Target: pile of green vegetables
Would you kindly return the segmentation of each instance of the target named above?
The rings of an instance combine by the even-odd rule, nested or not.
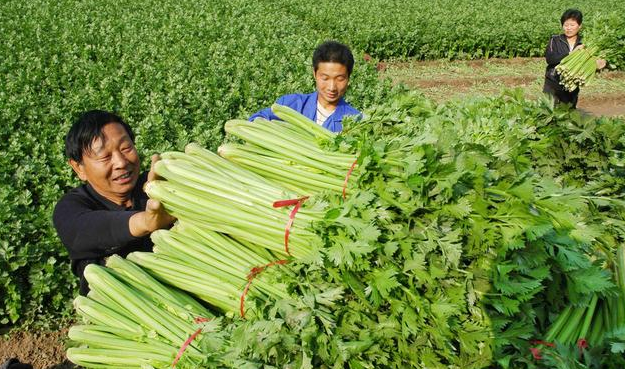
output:
[[[121,271],[119,258],[112,258],[106,267],[90,267],[86,276],[93,288],[87,299],[101,302],[93,313],[82,309],[84,298],[77,299],[77,310],[86,323],[79,329],[108,335],[102,341],[71,337],[82,347],[69,349],[68,358],[85,367],[102,368],[228,367],[235,368],[454,368],[619,367],[624,364],[625,322],[622,259],[617,252],[625,234],[623,191],[625,128],[621,119],[590,119],[573,112],[552,110],[547,101],[528,102],[515,92],[496,98],[436,105],[416,94],[399,95],[384,105],[367,110],[363,119],[346,121],[344,132],[335,136],[286,108],[273,106],[282,121],[228,122],[225,129],[232,139],[219,150],[221,157],[192,144],[183,153],[167,152],[155,170],[163,178],[145,189],[179,219],[174,229],[154,233],[155,253],[132,253],[125,262],[137,275]],[[99,317],[97,310],[112,308],[126,322],[123,331],[115,321]],[[123,346],[140,353],[147,342],[158,342],[147,356],[110,351]],[[97,283],[99,277],[109,274],[120,282]],[[577,338],[591,338],[579,349]],[[126,304],[112,299],[123,294]]]

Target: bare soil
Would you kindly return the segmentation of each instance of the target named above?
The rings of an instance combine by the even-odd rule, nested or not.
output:
[[[499,59],[456,61],[415,61],[381,62],[377,65],[382,77],[390,77],[395,83],[401,83],[410,88],[418,90],[439,103],[449,99],[475,95],[496,95],[505,89],[521,88],[527,97],[536,97],[542,93],[544,58],[514,58],[512,59]],[[625,115],[625,72],[613,71],[601,72],[599,77],[588,86],[582,88],[578,104],[580,110],[596,116],[618,116]]]
[[[625,94],[611,95],[605,94],[600,96],[595,96],[588,98],[580,98],[578,105],[578,109],[585,111],[596,116],[625,116]]]
[[[30,364],[36,369],[74,369],[79,368],[66,360],[64,342],[67,338],[67,329],[55,332],[20,332],[13,334],[8,338],[0,338],[0,364],[12,358],[16,358],[23,363]]]
[[[492,77],[461,77],[459,78],[448,78],[425,80],[417,81],[413,86],[421,88],[428,88],[444,86],[449,86],[455,88],[457,92],[459,88],[468,90],[472,87],[494,81]],[[534,80],[533,76],[503,76],[498,78],[498,81],[503,83],[508,86],[514,87],[527,85],[533,82]]]

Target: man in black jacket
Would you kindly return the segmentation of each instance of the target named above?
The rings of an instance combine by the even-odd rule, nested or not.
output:
[[[54,210],[53,223],[61,240],[68,250],[71,261],[73,273],[80,278],[80,293],[85,296],[89,290],[83,273],[86,266],[93,263],[103,265],[107,256],[115,254],[124,256],[133,251],[151,251],[152,243],[149,236],[154,230],[169,227],[175,219],[166,213],[159,202],[148,198],[143,189],[143,184],[155,176],[153,172],[140,174],[140,160],[134,144],[134,135],[131,129],[119,116],[105,111],[93,110],[83,114],[71,128],[65,140],[65,147],[70,165],[84,184],[71,190],[60,199]],[[159,159],[156,154],[152,159],[152,163]]]
[[[568,9],[563,14],[560,19],[564,34],[552,36],[547,46],[545,54],[547,65],[545,76],[545,81],[543,91],[553,96],[556,104],[563,103],[569,104],[575,109],[578,101],[579,87],[571,92],[565,90],[560,83],[560,78],[555,69],[560,63],[570,52],[583,48],[582,40],[579,32],[581,28],[583,16],[579,10],[575,9]],[[606,64],[605,60],[597,60],[597,69],[603,69]]]

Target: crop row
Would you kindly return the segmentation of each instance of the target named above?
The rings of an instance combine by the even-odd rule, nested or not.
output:
[[[306,28],[323,30],[334,37],[341,38],[354,47],[381,59],[414,57],[422,59],[446,58],[451,59],[468,59],[492,57],[542,56],[550,36],[561,32],[559,19],[564,10],[572,6],[577,6],[584,14],[584,24],[592,23],[593,18],[599,14],[613,11],[619,13],[625,12],[625,2],[612,0],[602,1],[591,0],[575,5],[564,0],[522,2],[510,0],[496,0],[485,2],[466,0],[399,1],[361,0],[332,1],[326,0],[305,3],[293,0],[279,1],[279,3],[300,19]]]

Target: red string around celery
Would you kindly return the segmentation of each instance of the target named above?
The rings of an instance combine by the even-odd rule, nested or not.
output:
[[[273,202],[273,207],[276,208],[295,205],[290,214],[289,219],[286,225],[285,230],[284,245],[285,243],[285,251],[287,255],[291,256],[288,245],[289,241],[290,230],[292,225],[294,221],[295,216],[301,207],[302,203],[310,197],[304,196],[297,199],[283,200]]]
[[[577,341],[577,346],[580,351],[580,355],[582,355],[584,350],[588,348],[589,346],[587,340],[583,338],[582,338]]]
[[[541,350],[540,348],[532,347],[530,350],[535,360],[541,360],[542,358],[541,353],[540,355]],[[539,340],[536,340],[531,342],[531,344],[536,345],[542,345],[550,347],[555,347],[555,344],[552,343]]]
[[[244,308],[245,298],[248,292],[252,282],[254,278],[264,270],[269,267],[276,265],[283,265],[289,262],[287,260],[278,260],[262,266],[254,267],[250,272],[247,277],[248,282],[245,287],[240,299],[240,314],[243,319],[245,316],[245,310]]]
[[[580,355],[582,355],[584,350],[589,347],[587,340],[582,338],[577,341],[576,345],[580,351]],[[540,353],[542,349],[533,346],[530,350],[535,360],[541,360],[542,356]],[[531,344],[536,345],[542,345],[550,347],[556,347],[554,343],[547,342],[539,340],[531,341]]]
[[[196,337],[201,333],[202,329],[203,328],[199,328],[185,341],[179,350],[172,364],[172,368],[175,368],[176,365],[180,359],[187,348]],[[197,324],[209,321],[211,319],[200,317],[197,318],[193,321]]]
[[[357,164],[357,158],[351,166],[348,172],[344,181],[342,195],[344,200],[345,198],[346,200],[346,191],[349,178],[351,175]]]

